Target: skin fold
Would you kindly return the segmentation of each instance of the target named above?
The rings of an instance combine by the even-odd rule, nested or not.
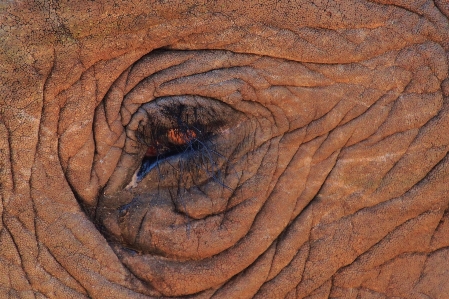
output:
[[[133,1],[9,2],[0,3],[0,200],[0,298],[423,298],[446,298],[449,293],[449,101],[449,4],[445,1],[192,1]],[[148,169],[142,170],[142,161],[148,161]]]

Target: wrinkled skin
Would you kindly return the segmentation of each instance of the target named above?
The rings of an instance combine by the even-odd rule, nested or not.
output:
[[[448,76],[449,6],[446,1],[380,1],[329,2],[215,1],[207,2],[159,1],[144,3],[98,1],[2,3],[1,14],[0,184],[0,298],[149,298],[153,297],[230,298],[446,298],[449,293],[449,155],[449,85]],[[135,180],[144,158],[155,166]]]

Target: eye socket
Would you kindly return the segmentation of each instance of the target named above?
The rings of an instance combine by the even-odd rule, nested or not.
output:
[[[92,218],[108,241],[112,244],[121,258],[124,250],[143,257],[147,255],[153,260],[159,260],[181,262],[196,261],[215,256],[237,244],[251,226],[256,214],[264,207],[264,202],[281,170],[279,166],[289,159],[278,160],[280,150],[291,152],[279,145],[285,131],[290,129],[289,120],[280,109],[263,100],[267,85],[265,78],[248,83],[246,79],[264,77],[252,71],[253,66],[246,68],[231,68],[233,59],[220,57],[220,61],[215,61],[202,71],[189,71],[172,75],[172,70],[184,69],[184,62],[165,72],[154,73],[154,64],[145,64],[145,68],[133,67],[123,78],[115,91],[109,94],[111,101],[105,101],[104,110],[105,127],[115,129],[114,125],[125,130],[116,149],[121,152],[116,166],[100,193]],[[119,121],[113,122],[109,115],[117,112],[121,113]],[[148,76],[146,72],[152,72],[153,76]],[[132,272],[136,267],[130,266]]]

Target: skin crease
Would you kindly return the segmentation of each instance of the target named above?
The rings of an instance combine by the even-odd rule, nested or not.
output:
[[[47,2],[13,2],[0,4],[1,65],[0,138],[0,298],[150,298],[155,297],[224,298],[445,298],[449,292],[449,218],[448,214],[449,86],[448,73],[449,7],[446,1],[380,1],[231,1],[152,1],[141,3],[105,1]],[[141,105],[155,98],[189,94],[217,99],[246,115],[245,121],[238,119],[222,145],[228,156],[239,177],[225,182],[238,190],[234,195],[216,192],[217,186],[204,189],[205,199],[193,194],[183,210],[183,203],[171,203],[184,213],[191,213],[191,223],[161,204],[144,225],[149,254],[138,254],[119,243],[105,240],[122,228],[105,216],[105,229],[95,225],[92,214],[97,206],[108,207],[98,196],[100,191],[113,195],[134,172],[136,160],[126,156],[133,148],[131,129]],[[130,229],[126,238],[134,238],[138,231]]]

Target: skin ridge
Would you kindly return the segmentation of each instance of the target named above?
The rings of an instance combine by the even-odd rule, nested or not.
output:
[[[6,71],[2,76],[0,87],[5,95],[0,101],[0,187],[2,223],[0,227],[0,236],[5,245],[0,251],[0,273],[8,273],[6,280],[0,279],[1,296],[13,297],[17,294],[54,298],[69,288],[66,296],[99,298],[106,296],[127,298],[153,296],[161,296],[159,292],[135,279],[119,261],[112,250],[105,248],[109,246],[99,233],[94,235],[99,241],[90,247],[91,252],[80,254],[80,258],[67,261],[71,251],[63,252],[64,243],[76,230],[75,226],[64,226],[64,220],[79,219],[81,230],[90,233],[95,231],[95,227],[89,223],[74,196],[75,191],[68,183],[47,182],[50,178],[67,176],[68,172],[58,161],[45,159],[52,156],[61,161],[59,143],[51,140],[54,136],[61,137],[64,131],[59,131],[60,109],[65,106],[63,94],[92,67],[93,73],[102,69],[101,60],[122,56],[123,63],[118,66],[109,80],[122,72],[122,68],[148,52],[150,48],[170,45],[174,48],[225,48],[236,52],[243,52],[249,47],[244,40],[221,44],[210,37],[203,43],[193,44],[194,40],[203,35],[193,31],[188,34],[180,33],[183,37],[170,37],[160,43],[147,41],[140,45],[131,43],[129,48],[89,56],[82,47],[95,49],[95,41],[91,44],[78,42],[84,32],[90,32],[94,40],[117,35],[111,28],[104,34],[94,17],[91,27],[82,28],[70,23],[77,20],[67,18],[68,6],[52,4],[50,9],[36,7],[37,3],[14,3],[8,8],[19,20],[6,18],[2,33],[1,57]],[[391,297],[395,293],[387,286],[384,290],[376,289],[372,282],[374,274],[367,274],[366,285],[354,286],[342,279],[337,283],[340,272],[346,271],[349,278],[352,263],[341,267],[322,283],[314,275],[301,279],[291,293],[286,292],[286,298],[302,298],[315,292],[323,297],[336,296],[345,297],[351,291],[357,291],[362,298],[368,293]],[[185,20],[182,11],[193,15],[205,8],[210,10],[202,16],[208,18],[220,7],[207,4],[196,8],[161,6],[166,13],[171,9],[174,13],[165,17],[172,22],[172,30]],[[73,268],[67,273],[40,273],[42,265],[35,251],[44,246],[55,262],[63,268]],[[432,279],[432,271],[423,266],[418,279],[414,284],[419,291],[433,298],[439,297]],[[447,158],[447,152],[425,176],[402,194],[411,193],[418,187],[438,181],[438,175],[442,175]],[[240,28],[248,34],[251,21],[263,19],[263,15],[252,14],[246,22],[241,16],[249,10],[242,9],[228,15],[227,28]],[[437,29],[426,37],[438,43],[448,55],[447,20],[446,24],[434,22]],[[269,55],[294,60],[303,61],[304,56],[294,57],[293,51],[274,51],[261,46],[257,49],[249,49],[248,53]],[[443,260],[448,246],[442,240],[435,250],[427,252],[428,265]],[[443,202],[435,202],[435,208],[443,211],[441,216],[434,216],[438,221],[434,232],[445,229],[446,207]],[[415,8],[396,4],[396,8],[420,15],[429,21],[433,12],[419,11]],[[80,237],[77,241],[71,242],[74,252],[90,242]],[[68,278],[63,275],[69,276],[79,285],[75,287],[59,285],[51,282],[57,280],[66,283]],[[218,17],[208,23],[196,26],[212,33],[215,27],[211,25]],[[270,29],[284,26],[277,15],[273,24],[264,26]],[[436,9],[444,16],[444,2],[434,1]],[[316,209],[318,199],[308,203],[303,210]],[[85,276],[96,271],[98,280],[84,281]],[[327,181],[337,169],[334,163],[323,182]],[[99,90],[104,87],[97,85],[95,91],[95,99],[101,98]],[[310,229],[307,241],[311,240],[317,229]],[[55,206],[51,213],[45,211],[51,201]],[[309,264],[314,257],[310,251],[305,259]],[[97,290],[90,285],[92,281],[96,281],[101,287]],[[136,53],[125,58],[124,53],[135,49]],[[320,215],[312,220],[317,223],[327,215]],[[33,13],[36,21],[35,26],[28,21]],[[397,259],[382,265],[386,270]],[[326,191],[322,183],[316,194]],[[51,190],[59,190],[57,197],[51,195]],[[384,241],[384,237],[363,253]],[[59,232],[64,238],[46,231]],[[374,206],[355,211],[354,215]],[[205,297],[215,292],[205,290]],[[433,116],[421,128],[437,117]],[[304,262],[304,274],[309,269]],[[338,153],[335,159],[339,161],[342,156]],[[269,10],[278,11],[282,8],[276,7]],[[51,214],[60,212],[60,218]],[[445,107],[439,110],[440,115],[445,111]],[[447,101],[447,94],[443,94],[443,100]],[[391,200],[379,204],[386,206]],[[431,238],[436,238],[436,233],[431,233]],[[329,243],[331,248],[339,244]],[[313,60],[310,55],[304,60]],[[47,12],[50,17],[43,20]],[[94,148],[98,146],[94,137]],[[111,42],[105,38],[105,45]],[[27,240],[33,240],[28,247]],[[92,123],[97,122],[94,115]],[[322,136],[316,136],[311,142]]]

